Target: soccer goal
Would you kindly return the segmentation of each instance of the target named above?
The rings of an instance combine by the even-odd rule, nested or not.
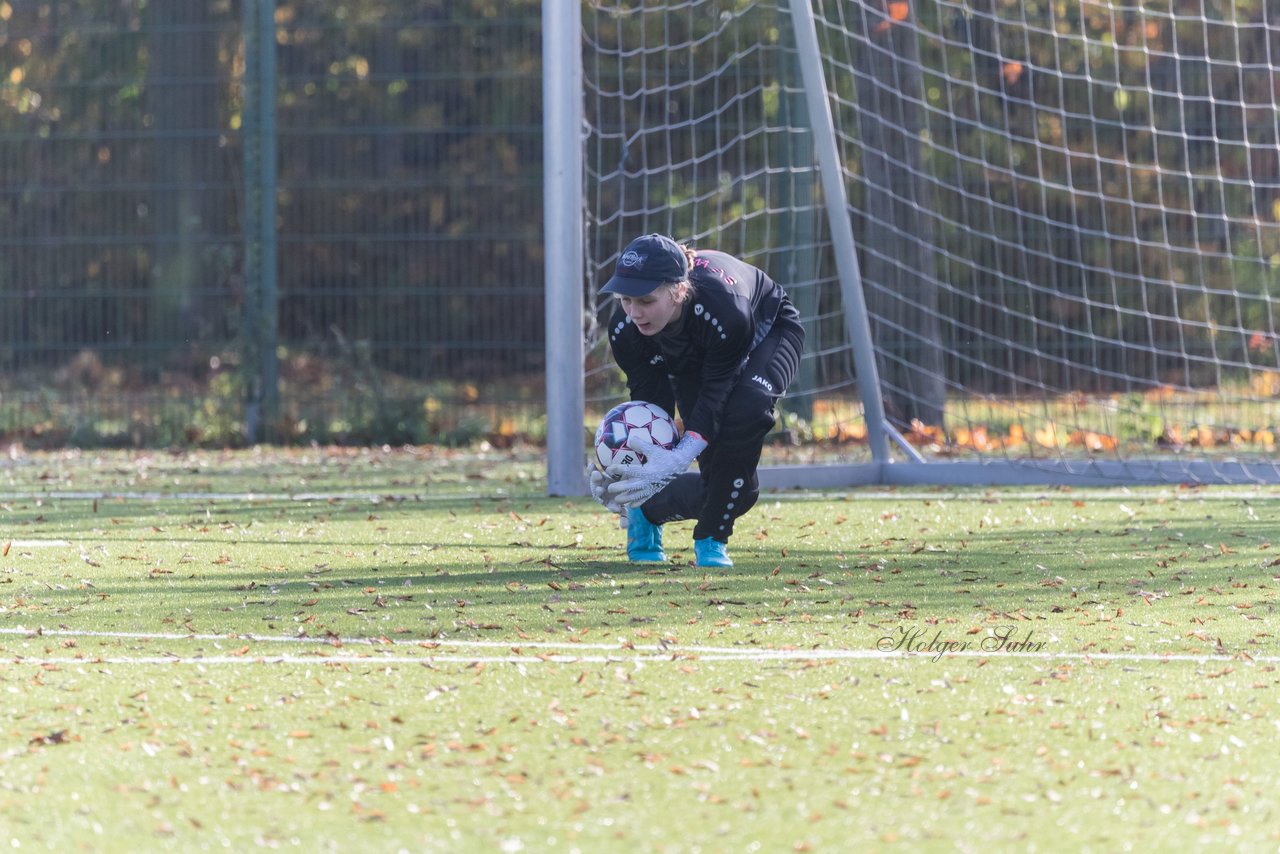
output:
[[[769,485],[1280,482],[1280,86],[1280,12],[1265,0],[1043,3],[927,0],[563,0],[544,4],[547,183],[549,482],[553,494],[580,493],[588,424],[626,393],[602,332],[608,305],[595,296],[629,239],[650,231],[741,255],[786,285],[805,319],[809,342],[800,377],[782,403],[781,426],[762,478]]]

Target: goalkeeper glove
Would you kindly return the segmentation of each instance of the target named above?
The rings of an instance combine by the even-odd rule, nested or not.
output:
[[[689,467],[708,444],[698,433],[687,431],[674,449],[668,450],[641,436],[627,439],[628,446],[647,459],[644,464],[614,464],[605,471],[617,481],[607,486],[609,498],[627,507],[639,507]]]
[[[625,515],[625,508],[617,501],[609,496],[608,487],[611,482],[599,469],[592,465],[588,469],[591,496],[606,509],[614,513]]]

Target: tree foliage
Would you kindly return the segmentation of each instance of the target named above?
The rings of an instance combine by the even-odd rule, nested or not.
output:
[[[343,356],[355,342],[367,348],[373,365],[415,376],[466,375],[540,369],[541,329],[539,3],[477,0],[280,0],[275,4],[280,340],[285,347]],[[0,83],[0,167],[5,173],[0,229],[11,248],[0,262],[1,360],[11,367],[54,364],[83,349],[198,371],[212,353],[233,351],[243,320],[243,74],[242,2],[176,3],[141,0],[60,0],[56,2],[0,3],[0,53],[9,75]]]
[[[1037,0],[885,3],[823,0],[822,9],[870,43],[902,43],[895,27],[918,26],[919,88],[877,101],[866,96],[875,65],[853,56],[831,73],[833,90],[850,108],[919,109],[921,126],[892,115],[885,124],[920,132],[884,148],[878,161],[850,145],[843,153],[854,176],[885,177],[877,163],[907,162],[931,181],[930,203],[911,210],[941,249],[934,258],[869,265],[871,285],[893,293],[895,266],[946,284],[938,305],[948,349],[963,355],[944,367],[950,379],[1000,390],[1024,383],[1080,388],[1114,375],[1211,377],[1257,339],[1280,341],[1273,303],[1280,286],[1280,145],[1275,118],[1274,57],[1280,56],[1280,11],[1266,0],[1171,0],[1122,6]],[[286,359],[324,360],[424,381],[492,382],[542,374],[541,85],[540,1],[517,0],[275,0],[279,340]],[[247,0],[0,0],[0,368],[13,378],[72,364],[82,350],[178,389],[234,364],[245,325],[244,18]],[[795,146],[798,135],[755,133],[796,109],[798,88],[783,4],[725,0],[658,19],[624,3],[594,38],[644,48],[672,69],[733,69],[716,88],[687,86],[674,93],[631,90],[617,115],[594,116],[605,129],[689,122],[680,132],[603,138],[589,157],[619,173],[599,194],[612,212],[594,233],[600,258],[656,210],[674,234],[715,238],[718,248],[750,255],[761,246],[808,242],[814,224],[773,220],[768,185],[785,179],[745,165]],[[854,182],[851,192],[864,253],[882,225],[906,214]],[[996,326],[1009,347],[967,350],[964,330]],[[638,181],[652,154],[683,164],[664,184]],[[737,44],[701,38],[738,15],[747,23]],[[843,331],[826,295],[812,307],[822,324]],[[854,134],[868,125],[854,111],[835,118]],[[800,265],[784,246],[758,261]],[[722,134],[737,136],[715,159],[706,154]],[[602,82],[632,88],[625,70]],[[691,45],[679,53],[661,47],[672,38]],[[1063,356],[1030,369],[1038,352]],[[780,193],[813,193],[795,181]],[[285,378],[300,390],[309,373]]]

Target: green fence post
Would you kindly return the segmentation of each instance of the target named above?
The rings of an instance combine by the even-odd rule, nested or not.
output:
[[[242,128],[244,167],[244,332],[243,337],[246,390],[245,434],[250,444],[275,438],[279,412],[277,349],[278,321],[276,219],[276,147],[275,97],[276,75],[275,0],[245,0],[243,7],[244,67]]]

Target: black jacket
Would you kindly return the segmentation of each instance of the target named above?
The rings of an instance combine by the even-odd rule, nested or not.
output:
[[[678,379],[684,388],[691,379],[698,389],[696,402],[688,413],[681,410],[685,430],[697,432],[710,443],[718,432],[723,408],[749,353],[768,333],[780,313],[797,314],[782,288],[762,270],[723,252],[699,251],[688,275],[694,292],[683,307],[680,318],[653,337],[638,332],[619,304],[610,321],[610,343],[614,358],[626,376],[631,399],[655,403],[674,413],[675,396],[672,381]]]

